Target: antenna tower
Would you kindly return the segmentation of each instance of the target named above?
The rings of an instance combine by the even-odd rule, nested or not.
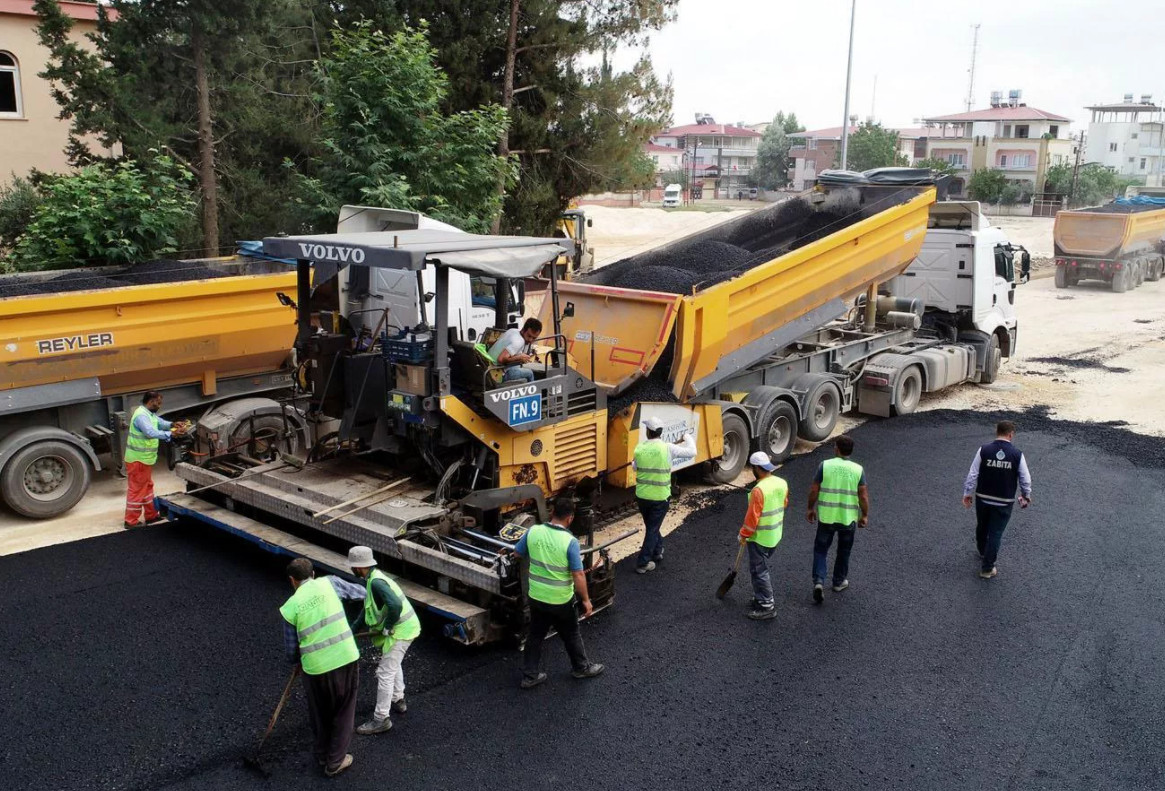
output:
[[[972,25],[973,33],[973,40],[969,73],[969,83],[968,92],[966,100],[966,111],[970,113],[973,108],[974,96],[974,88],[978,42],[980,24],[977,23]]]

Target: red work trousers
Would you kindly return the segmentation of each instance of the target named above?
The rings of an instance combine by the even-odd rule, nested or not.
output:
[[[154,504],[154,485],[152,479],[152,467],[141,462],[127,462],[126,466],[128,482],[125,518],[125,524],[137,524],[141,521],[149,521],[158,517],[159,513]]]

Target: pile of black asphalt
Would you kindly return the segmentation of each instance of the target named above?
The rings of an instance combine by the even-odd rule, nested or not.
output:
[[[0,299],[12,297],[64,293],[86,290],[99,290],[138,285],[159,284],[226,277],[226,273],[193,261],[166,259],[157,259],[119,268],[102,267],[94,271],[80,269],[49,277],[34,278],[26,275],[0,278]]]
[[[448,644],[432,621],[407,658],[409,712],[385,735],[355,738],[355,765],[341,780],[327,781],[311,763],[305,704],[298,691],[271,739],[267,780],[243,768],[242,758],[260,734],[286,678],[276,608],[289,593],[278,561],[237,540],[188,526],[143,530],[0,558],[0,772],[6,787],[24,789],[209,789],[330,788],[457,789],[975,789],[1159,789],[1163,784],[1160,756],[1165,748],[1164,574],[1159,516],[1165,500],[1165,443],[1112,426],[1059,423],[1036,411],[1015,417],[1035,481],[1035,504],[1012,517],[994,581],[978,579],[972,516],[960,504],[962,480],[977,445],[992,438],[995,415],[939,412],[868,423],[854,432],[857,460],[866,466],[873,503],[872,525],[857,536],[847,591],[811,603],[810,568],[814,530],[803,518],[807,488],[828,447],[794,459],[781,470],[793,492],[783,537],[772,562],[779,617],[759,624],[743,617],[750,593],[747,571],[723,602],[712,595],[734,558],[744,492],[724,489],[691,496],[697,508],[670,537],[660,569],[642,576],[619,564],[617,603],[583,626],[589,652],[608,669],[598,680],[575,681],[556,639],[546,647],[549,682],[531,692],[517,689],[520,661],[512,645],[471,651]],[[368,714],[374,700],[372,664],[362,661],[360,716]]]

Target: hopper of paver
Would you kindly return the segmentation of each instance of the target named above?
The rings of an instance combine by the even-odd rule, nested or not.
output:
[[[586,282],[560,283],[560,310],[566,314],[561,327],[579,367],[614,398],[640,383],[647,392],[641,400],[660,400],[656,389],[682,401],[700,396],[725,378],[759,362],[802,335],[847,313],[855,296],[901,273],[918,254],[925,236],[929,208],[936,198],[934,187],[894,187],[878,185],[825,187],[612,265]],[[729,262],[723,269],[702,256],[703,252]],[[630,282],[638,288],[619,287]]]

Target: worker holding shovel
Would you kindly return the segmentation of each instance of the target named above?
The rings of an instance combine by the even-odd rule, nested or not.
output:
[[[766,453],[759,451],[750,456],[749,463],[757,482],[749,494],[749,506],[738,536],[742,549],[747,548],[754,595],[748,617],[754,620],[767,620],[775,617],[775,603],[768,562],[782,537],[784,513],[789,501],[789,487],[785,480],[773,474],[775,467]]]

